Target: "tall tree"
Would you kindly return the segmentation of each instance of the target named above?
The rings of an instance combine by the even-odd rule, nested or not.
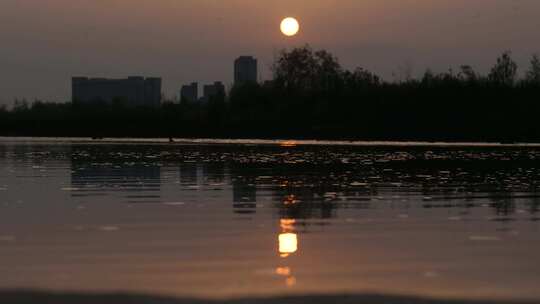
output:
[[[530,66],[529,69],[526,74],[526,81],[530,83],[539,84],[540,84],[540,59],[538,55],[534,54],[530,62]]]
[[[272,67],[276,84],[285,88],[301,90],[311,90],[328,89],[342,74],[342,69],[336,57],[324,50],[314,52],[308,44],[304,46],[290,50],[292,51],[283,50],[275,61]]]
[[[497,63],[492,68],[490,73],[488,77],[490,81],[499,85],[510,86],[514,84],[516,78],[517,70],[517,65],[515,61],[511,57],[511,51],[506,51],[497,59]]]

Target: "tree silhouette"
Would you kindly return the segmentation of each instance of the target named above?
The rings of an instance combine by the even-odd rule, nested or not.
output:
[[[531,59],[530,64],[529,70],[526,72],[525,81],[531,83],[538,85],[540,85],[540,59],[537,54],[534,54]]]
[[[7,112],[0,107],[0,135],[32,136],[153,137],[293,138],[386,140],[461,141],[540,142],[540,125],[536,123],[540,110],[540,58],[534,55],[526,78],[515,86],[517,66],[508,52],[502,54],[488,76],[475,72],[471,66],[465,65],[455,74],[451,69],[441,74],[427,70],[423,78],[389,82],[362,68],[351,70],[344,69],[334,55],[324,50],[314,50],[308,45],[289,50],[282,50],[273,65],[274,79],[263,84],[255,83],[232,87],[227,97],[221,94],[205,103],[180,101],[180,103],[166,102],[155,108],[138,107],[121,102],[113,104],[104,102],[58,104],[37,102],[31,105],[24,101],[19,101]]]
[[[470,65],[462,65],[460,68],[461,70],[459,74],[458,75],[459,78],[464,81],[470,83],[477,81],[479,77],[478,75]]]
[[[488,77],[491,82],[498,85],[507,86],[511,86],[514,84],[517,72],[517,65],[511,57],[511,51],[505,51],[498,59],[497,57],[497,62],[491,70]]]
[[[272,67],[274,75],[274,82],[279,87],[295,90],[305,90],[326,89],[333,88],[342,74],[342,69],[337,59],[333,55],[326,51],[322,50],[314,52],[308,44],[302,47],[295,48],[290,51],[282,50],[278,58],[274,63]]]
[[[374,74],[369,71],[362,68],[356,68],[353,72],[345,71],[343,75],[345,86],[348,88],[355,89],[369,87],[381,85],[381,81],[380,77]]]

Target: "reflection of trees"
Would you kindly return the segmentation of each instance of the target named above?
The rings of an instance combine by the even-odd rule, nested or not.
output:
[[[1,145],[0,154],[3,154],[2,157],[9,157],[12,161],[24,163],[25,164],[40,165],[52,159],[61,160],[68,158],[71,151],[71,147],[67,145],[59,145],[51,144],[53,145],[39,144],[15,144],[11,145]]]
[[[7,145],[0,145],[0,160],[1,158],[3,162],[4,161],[6,160],[7,152]]]
[[[538,196],[538,192],[534,190],[533,194],[533,198],[527,203],[529,207],[529,212],[534,215],[540,212],[540,196]]]
[[[256,171],[249,169],[238,164],[233,164],[230,168],[231,179],[233,194],[233,207],[235,213],[244,214],[249,214],[256,213],[257,192],[256,179],[258,175]]]
[[[193,186],[198,185],[198,167],[197,163],[193,162],[182,162],[179,166],[179,171],[180,183],[183,185],[189,186]]]
[[[359,153],[352,148],[345,151],[325,149],[313,151],[310,147],[286,147],[278,154],[271,149],[268,158],[272,158],[273,166],[263,162],[252,165],[238,164],[233,166],[233,196],[236,203],[253,203],[243,206],[251,208],[257,199],[256,190],[264,191],[263,197],[269,194],[280,218],[289,219],[326,219],[335,217],[338,209],[377,208],[378,204],[375,200],[392,203],[392,208],[408,208],[413,207],[462,209],[463,213],[469,212],[471,208],[482,208],[484,199],[492,200],[490,205],[498,215],[508,215],[514,213],[520,201],[516,201],[514,196],[520,193],[531,193],[536,187],[538,168],[531,162],[529,153],[508,149],[487,149],[407,148],[405,152],[387,148],[375,149]],[[527,204],[526,208],[535,212],[539,209],[538,200]],[[250,155],[241,155],[240,159],[253,161]],[[346,162],[340,163],[343,158]]]
[[[214,162],[212,163],[205,163],[202,167],[202,174],[204,177],[206,183],[210,184],[217,183],[221,183],[224,181],[225,175],[225,164],[222,162]]]
[[[115,193],[122,193],[124,198],[131,202],[159,202],[160,197],[161,179],[161,171],[160,167],[157,163],[141,161],[139,156],[135,155],[133,147],[111,146],[98,147],[94,146],[82,146],[73,148],[71,156],[71,186],[77,190],[70,193],[74,197],[80,197],[99,196],[103,195],[105,191],[111,191]],[[126,150],[126,154],[122,153]]]
[[[503,196],[502,197],[500,193],[493,193],[495,194],[490,194],[490,200],[492,201],[491,205],[494,209],[497,215],[503,216],[507,216],[515,213],[516,209],[516,205],[515,200],[512,198],[510,193],[508,196]]]
[[[288,178],[282,178],[278,187],[273,190],[273,199],[276,203],[281,218],[292,219],[310,219],[314,218],[321,219],[328,219],[334,217],[337,206],[336,202],[326,195],[328,193],[335,193],[335,187],[328,186],[326,183],[322,182],[315,183],[315,181],[307,180],[297,177],[292,176]]]

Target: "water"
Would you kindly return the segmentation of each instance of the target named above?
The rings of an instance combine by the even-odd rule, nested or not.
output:
[[[60,291],[105,292],[117,291],[210,298],[296,294],[380,293],[475,299],[540,299],[540,192],[540,147],[487,147],[389,146],[303,145],[299,142],[240,145],[211,145],[144,143],[108,143],[3,141],[0,147],[0,289],[40,289]]]

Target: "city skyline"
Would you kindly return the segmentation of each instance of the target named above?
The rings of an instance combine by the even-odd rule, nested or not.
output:
[[[143,106],[158,107],[162,102],[170,101],[169,99],[163,100],[162,83],[162,78],[157,77],[130,76],[121,79],[113,78],[93,78],[77,76],[72,78],[72,93],[71,102],[88,104],[93,103],[105,103],[110,104],[116,102],[122,102],[129,106]],[[217,80],[209,84],[202,84],[202,95],[199,95],[199,82],[193,82],[184,84],[180,87],[178,95],[173,97],[173,101],[184,103],[202,102],[206,103],[215,98],[225,97],[227,94],[227,86],[221,81]],[[258,60],[252,56],[243,55],[234,60],[234,86],[241,86],[250,83],[258,83]]]
[[[102,102],[111,103],[118,101],[125,102],[130,106],[142,106],[159,107],[161,102],[162,86],[162,78],[147,78],[139,76],[128,76],[127,78],[121,79],[92,78],[82,77],[72,77],[72,103],[86,103]]]
[[[269,67],[277,51],[309,43],[315,47],[327,49],[337,55],[346,69],[361,66],[389,80],[410,68],[416,76],[429,67],[438,73],[468,63],[477,70],[485,73],[499,53],[511,49],[522,73],[533,53],[540,51],[540,41],[537,33],[540,23],[536,15],[540,8],[540,2],[534,0],[418,1],[341,1],[337,4],[329,1],[277,1],[267,4],[236,0],[225,3],[210,1],[160,1],[146,2],[120,0],[104,8],[103,3],[92,1],[66,1],[5,0],[0,5],[0,17],[8,26],[0,28],[0,40],[3,46],[0,52],[0,104],[11,104],[15,98],[67,101],[70,96],[69,78],[76,75],[117,78],[132,75],[161,76],[164,80],[164,92],[167,97],[177,96],[179,84],[191,82],[208,83],[220,78],[226,85],[232,84],[232,68],[229,63],[240,54],[251,54],[259,59],[260,75],[263,80],[271,78]],[[296,16],[302,25],[302,31],[294,38],[284,37],[279,30],[279,22],[286,16]],[[423,26],[432,20],[436,26]]]

